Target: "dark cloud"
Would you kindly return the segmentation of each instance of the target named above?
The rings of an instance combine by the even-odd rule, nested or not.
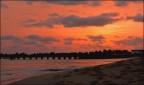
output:
[[[101,2],[99,1],[89,1],[90,4],[89,5],[93,6],[97,6],[101,5]]]
[[[28,41],[28,40],[17,37],[10,35],[7,36],[2,36],[1,38],[2,42],[8,40],[13,42],[17,44],[32,45],[36,45],[36,42],[32,41]]]
[[[127,37],[127,39],[125,39],[113,42],[117,45],[122,45],[133,46],[142,45],[144,42],[143,43],[144,38],[136,37],[132,36],[128,36],[130,37]]]
[[[53,37],[46,37],[42,39],[41,40],[41,41],[47,43],[51,44],[56,42],[60,42],[61,41]]]
[[[10,35],[6,36],[1,36],[1,40],[8,40],[19,39],[17,37]]]
[[[80,48],[87,49],[91,49],[92,51],[99,50],[108,49],[112,49],[109,45],[97,44],[83,44],[85,45],[80,45]]]
[[[47,20],[32,24],[25,24],[23,25],[29,27],[33,26],[40,27],[45,26],[51,28],[53,28],[55,24],[61,24],[65,27],[80,27],[84,26],[82,27],[89,26],[103,26],[109,24],[111,24],[119,20],[120,19],[116,19],[112,18],[119,15],[116,13],[105,13],[98,16],[86,17],[80,17],[72,15],[64,17],[65,16],[53,17],[52,17]]]
[[[50,4],[54,4],[67,5],[75,5],[84,4],[88,4],[88,2],[86,1],[72,1],[69,0],[65,1],[43,1]]]
[[[104,13],[102,14],[101,15],[101,16],[106,17],[114,17],[120,15],[117,13]]]
[[[144,22],[144,16],[142,14],[137,14],[136,16],[130,17],[128,17],[126,18],[134,21],[137,22]]]
[[[26,27],[26,24],[33,24],[37,23],[37,21],[33,19],[26,19],[28,20],[24,20],[17,23],[18,24],[25,24]]]
[[[66,27],[73,27],[88,26],[102,26],[113,23],[114,22],[118,20],[116,19],[114,19],[110,17],[105,16],[101,15],[103,16],[99,15],[101,16],[87,17],[80,18],[82,17],[74,16],[73,15],[71,16],[65,17],[60,19],[60,23],[64,25]]]
[[[61,41],[53,37],[41,37],[37,35],[29,35],[27,38],[31,40],[39,41],[43,43],[52,44],[56,42],[60,42]]]
[[[48,20],[37,22],[29,23],[25,22],[21,24],[24,24],[25,27],[41,27],[45,26],[51,28],[53,28],[55,24],[58,24],[58,22],[57,18],[53,17],[51,18],[48,19]]]
[[[25,38],[21,38],[10,35],[7,36],[2,36],[1,38],[2,42],[8,40],[13,42],[17,44],[28,45],[34,45],[41,46],[47,44],[52,44],[56,42],[57,42],[61,41],[53,37],[41,37],[37,35],[30,35]]]
[[[3,53],[24,53],[22,52],[27,53],[35,53],[39,52],[43,53],[46,52],[51,52],[49,51],[48,51],[48,47],[44,46],[39,46],[35,45],[37,46],[32,45],[34,46],[29,46],[18,44],[14,45],[4,47],[1,48],[4,48],[0,51]]]
[[[83,38],[74,38],[68,37],[70,38],[65,38],[64,40],[64,44],[67,45],[72,45],[73,43],[73,41],[79,41],[84,40],[82,41],[87,41],[87,39]]]
[[[52,4],[65,5],[87,5],[96,6],[100,5],[100,1],[95,1],[81,0],[76,1],[72,0],[68,0],[60,1],[57,0],[53,1],[49,0],[51,1],[38,1],[42,3]],[[39,2],[37,1],[27,1],[28,4],[31,4],[35,2]]]
[[[17,44],[23,44],[23,45],[37,45],[37,46],[40,45],[40,44],[37,43],[38,42],[27,40],[26,39],[18,39],[18,40],[13,40],[13,42],[17,43]],[[41,44],[41,45],[43,45]]]
[[[105,37],[104,37],[101,35],[96,36],[88,35],[88,37],[91,41],[101,43],[105,42],[104,41]]]
[[[129,1],[125,0],[127,1],[121,0],[122,1],[118,0],[115,0],[114,2],[116,6],[126,6],[130,3],[135,3],[139,4],[143,3],[143,0],[127,0]]]
[[[65,38],[64,40],[64,44],[67,45],[72,45],[74,40],[76,39],[72,38]]]
[[[2,8],[8,8],[8,6],[2,2],[0,4],[1,9]]]
[[[48,15],[51,17],[58,17],[60,15],[56,13],[53,13]]]
[[[67,45],[72,45],[74,43],[71,41],[65,41],[64,44]]]

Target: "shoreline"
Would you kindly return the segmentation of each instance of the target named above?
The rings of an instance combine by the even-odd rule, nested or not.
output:
[[[83,60],[75,60],[72,62],[78,62],[81,64],[77,65],[73,65],[69,66],[68,64],[68,67],[56,68],[54,68],[50,67],[49,69],[49,65],[47,68],[41,69],[38,70],[38,69],[32,72],[34,74],[27,75],[30,74],[26,72],[28,71],[24,71],[27,73],[24,73],[20,76],[14,76],[15,73],[13,72],[8,71],[10,72],[8,73],[12,74],[13,78],[12,76],[11,78],[11,74],[9,78],[7,75],[7,78],[4,79],[4,75],[3,77],[2,75],[3,79],[1,82],[2,85],[6,85],[14,82],[22,80],[26,78],[28,78],[34,76],[45,74],[47,74],[48,72],[48,74],[60,71],[70,70],[82,68],[93,66],[96,66],[106,64],[112,63],[123,60],[127,60],[129,58],[118,58],[116,59],[100,59],[92,60],[92,63],[91,60],[91,59],[86,62],[86,63],[90,62],[91,64],[90,63],[87,67],[87,65],[88,64],[84,64],[85,60],[81,59]],[[28,63],[30,62],[32,61],[28,61]],[[7,69],[10,70],[12,69]],[[19,62],[18,60],[17,62]],[[26,75],[23,75],[24,74]]]
[[[36,76],[34,76],[18,81],[8,84],[9,85],[17,85],[28,84],[26,85],[34,84],[38,84],[55,85],[122,85],[120,84],[127,85],[143,85],[144,83],[142,80],[144,79],[143,75],[144,76],[142,60],[144,60],[144,58],[133,58],[133,59],[118,61],[114,63],[102,65],[96,66],[92,66],[78,69],[70,70],[56,73],[40,75]],[[138,75],[140,76],[137,76]]]

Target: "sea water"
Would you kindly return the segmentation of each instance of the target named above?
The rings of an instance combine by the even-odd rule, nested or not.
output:
[[[120,58],[118,59],[85,59],[69,60],[56,60],[58,59],[54,60],[50,59],[50,60],[45,59],[41,60],[42,59],[34,60],[36,59],[28,60],[14,60],[2,59],[0,60],[1,66],[1,85],[5,85],[22,79],[33,76],[44,74],[52,73],[68,70],[80,68],[91,66],[96,66],[106,64],[112,63],[118,61],[125,60],[128,58]]]

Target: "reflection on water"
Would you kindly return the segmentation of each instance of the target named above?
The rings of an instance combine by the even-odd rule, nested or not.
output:
[[[126,58],[123,58],[119,59],[97,59],[93,60],[89,59],[79,60],[46,60],[48,59],[40,60],[33,60],[35,59],[31,60],[1,60],[1,78],[2,82],[0,83],[4,84],[7,84],[24,78],[32,76],[37,75],[48,73],[52,73],[60,71],[73,69],[78,68],[90,66],[95,66],[105,64],[111,63],[122,60],[126,60]]]

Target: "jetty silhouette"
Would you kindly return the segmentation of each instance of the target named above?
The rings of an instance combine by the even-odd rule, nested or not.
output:
[[[75,59],[102,59],[117,58],[124,58],[137,57],[135,56],[142,57],[144,54],[144,50],[130,50],[132,51],[124,50],[104,50],[102,51],[82,52],[78,52],[62,53],[57,53],[53,52],[47,53],[37,53],[29,54],[23,53],[7,54],[6,53],[4,54],[0,53],[0,59],[6,59],[15,60],[24,59],[22,60],[30,59],[28,60],[37,59],[35,60],[39,59],[43,60],[44,58],[49,59],[53,59],[53,60],[57,59],[59,60],[64,59],[62,60],[70,59],[68,60]]]

